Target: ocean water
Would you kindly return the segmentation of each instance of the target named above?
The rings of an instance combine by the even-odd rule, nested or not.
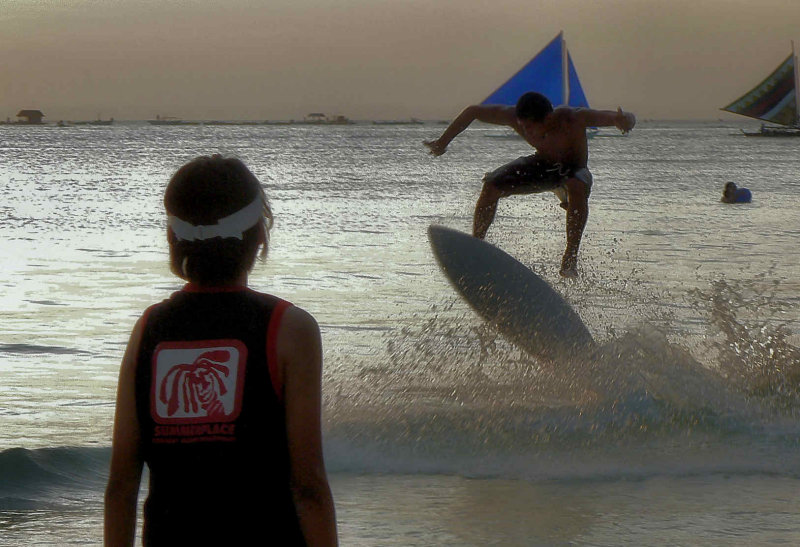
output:
[[[162,195],[168,178],[182,163],[198,155],[218,152],[241,157],[265,183],[276,217],[269,258],[251,273],[251,287],[285,297],[316,315],[323,331],[325,452],[343,545],[797,545],[800,541],[800,244],[800,139],[753,139],[742,136],[736,123],[643,122],[626,138],[605,130],[590,142],[590,165],[595,177],[577,281],[558,278],[564,242],[564,214],[551,194],[504,199],[487,239],[535,269],[572,303],[602,347],[597,353],[557,363],[537,361],[500,337],[458,298],[437,268],[425,236],[428,225],[437,223],[468,231],[483,172],[530,151],[522,141],[495,127],[477,126],[463,133],[440,159],[427,156],[421,141],[437,136],[444,126],[210,126],[166,127],[127,122],[108,127],[0,127],[0,545],[99,545],[102,537],[102,494],[107,471],[117,372],[129,332],[142,309],[182,286],[168,271]],[[727,180],[752,189],[753,203],[727,206],[718,201]]]

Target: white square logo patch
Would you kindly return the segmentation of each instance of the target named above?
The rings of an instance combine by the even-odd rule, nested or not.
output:
[[[247,354],[247,350],[243,343],[237,340],[209,340],[211,341],[162,342],[156,348],[153,355],[153,370],[151,392],[151,415],[158,424],[185,424],[219,422],[229,422],[235,420],[240,412]]]

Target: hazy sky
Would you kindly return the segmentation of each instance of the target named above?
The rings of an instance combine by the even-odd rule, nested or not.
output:
[[[450,118],[468,104],[480,102],[562,30],[592,107],[601,108],[625,107],[643,118],[732,118],[718,110],[759,82],[789,54],[792,40],[800,51],[800,0],[119,0],[0,0],[0,119],[13,118],[20,109],[41,109],[49,121],[103,118],[146,119],[157,115],[212,119],[297,119],[312,111],[346,115],[355,119]]]

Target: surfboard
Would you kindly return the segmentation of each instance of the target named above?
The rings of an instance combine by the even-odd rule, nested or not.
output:
[[[484,241],[459,231],[439,225],[431,225],[428,229],[428,237],[435,257],[441,269],[453,287],[480,316],[493,325],[505,338],[532,355],[552,360],[568,357],[595,347],[595,343],[587,327],[569,303],[544,280],[526,266],[502,250]]]

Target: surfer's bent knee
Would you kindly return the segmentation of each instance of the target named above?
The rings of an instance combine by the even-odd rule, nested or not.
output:
[[[490,195],[495,196],[499,198],[504,196],[504,192],[497,183],[496,179],[489,179],[487,175],[483,180],[482,193],[485,195]]]
[[[578,178],[574,177],[568,179],[563,182],[562,186],[566,193],[570,204],[574,204],[574,200],[578,200],[587,205],[591,186],[586,184],[586,182]]]

